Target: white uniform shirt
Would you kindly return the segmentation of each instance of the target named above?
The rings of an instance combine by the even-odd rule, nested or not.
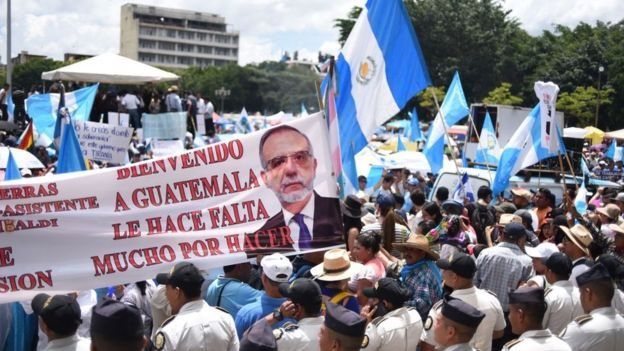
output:
[[[624,292],[616,288],[615,287],[614,295],[612,299],[612,307],[614,307],[620,314],[624,314]]]
[[[461,343],[463,344],[458,344],[449,346],[443,349],[443,351],[481,351],[474,348],[468,343]]]
[[[127,93],[129,94],[124,95],[121,102],[124,107],[129,110],[138,109],[138,108],[141,103],[137,96],[133,94]]]
[[[48,342],[45,351],[90,351],[91,344],[89,339],[82,338],[75,334],[67,338],[56,339]]]
[[[506,324],[501,305],[496,296],[484,290],[473,287],[472,288],[457,290],[453,291],[450,296],[457,298],[482,311],[485,315],[470,343],[474,347],[482,351],[491,351],[492,337],[494,331],[504,330]],[[433,326],[443,302],[439,301],[430,311],[420,340],[436,347],[441,347],[435,341],[434,330]]]
[[[316,351],[320,350],[319,341],[319,337],[318,337],[321,326],[324,322],[324,317],[322,316],[301,319],[296,325],[288,326],[274,330],[273,333],[276,339],[278,350],[283,351]]]
[[[362,346],[362,350],[410,351],[416,350],[419,342],[417,335],[421,335],[423,328],[422,320],[417,310],[411,307],[401,307],[373,320],[366,328],[365,337]]]
[[[582,315],[569,324],[565,330],[559,335],[563,340],[569,344],[574,351],[582,351],[586,350],[597,351],[615,351],[624,349],[624,318],[612,307],[596,308],[587,315]]]
[[[178,314],[165,321],[156,334],[154,338],[154,344],[157,350],[165,350],[169,351],[176,350],[182,351],[191,350],[195,351],[204,350],[212,350],[235,351],[239,350],[239,343],[233,319],[229,314],[210,306],[202,299],[186,303],[180,310]]]
[[[552,286],[545,291],[545,300],[547,307],[542,323],[542,327],[549,330],[556,335],[563,331],[568,324],[575,318],[574,304],[572,298],[565,289],[559,286],[559,282],[555,282]]]
[[[584,314],[583,308],[582,308],[580,300],[580,292],[578,288],[572,284],[568,279],[564,281],[559,281],[554,283],[559,287],[565,290],[571,298],[573,303],[574,314],[573,318],[577,317]]]
[[[547,329],[543,330],[533,330],[524,332],[519,338],[509,342],[503,347],[503,351],[511,350],[512,351],[572,351],[571,347],[559,338],[555,336]]]
[[[160,325],[171,316],[171,308],[168,301],[166,297],[166,285],[158,285],[153,293],[150,301],[153,326],[151,338],[153,339]]]

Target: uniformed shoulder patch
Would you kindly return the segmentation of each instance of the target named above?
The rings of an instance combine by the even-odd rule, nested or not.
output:
[[[510,349],[514,346],[522,342],[522,340],[520,339],[515,339],[513,340],[508,342],[504,345],[504,349]]]
[[[161,327],[161,328],[165,326],[175,319],[176,315],[174,315],[168,318],[164,321],[163,322],[160,327]]]
[[[558,336],[560,337],[558,338],[562,338],[564,337],[566,332],[567,332],[567,325],[560,333]]]
[[[593,317],[592,316],[588,314],[584,314],[575,318],[574,320],[578,325],[582,325],[587,322],[593,319]]]
[[[437,310],[441,307],[444,301],[445,300],[441,299],[432,306],[432,309]]]
[[[156,350],[161,350],[164,348],[165,344],[165,334],[159,331],[155,336],[154,339],[154,346]]]
[[[230,314],[227,310],[220,306],[214,306],[214,308],[229,315]]]
[[[283,326],[282,328],[286,331],[292,331],[297,329],[300,327],[297,324],[289,322],[286,322]]]
[[[498,298],[497,294],[494,292],[490,290],[488,290],[486,289],[485,291],[490,294],[493,295],[493,296]]]
[[[369,344],[369,340],[370,342],[368,335],[365,335],[362,341],[361,348],[362,349],[366,348]]]
[[[274,330],[273,331],[273,335],[276,340],[280,340],[284,333],[284,330],[281,328],[279,328]]]
[[[433,320],[432,316],[428,316],[424,325],[424,329],[427,331],[430,330],[433,324]]]
[[[546,296],[553,290],[551,289],[553,288],[550,287],[546,288],[544,292],[544,296]]]

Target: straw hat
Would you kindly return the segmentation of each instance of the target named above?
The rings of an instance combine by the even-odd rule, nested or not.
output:
[[[560,229],[563,230],[567,237],[579,248],[587,255],[589,255],[589,251],[588,246],[592,243],[593,239],[592,235],[587,228],[580,224],[577,224],[571,228],[564,226],[559,226]]]
[[[499,226],[503,226],[503,227],[510,223],[518,223],[522,224],[523,222],[521,217],[517,215],[513,214],[503,213],[505,214],[501,214],[498,224]]]
[[[530,201],[533,195],[532,194],[530,191],[523,188],[514,188],[509,191],[514,195],[520,197],[522,197]]]
[[[396,249],[402,252],[409,248],[414,248],[423,251],[429,255],[433,260],[439,260],[439,254],[433,251],[431,247],[427,238],[423,235],[415,234],[411,234],[408,239],[408,240],[403,243],[394,243],[393,246]]]
[[[317,279],[323,281],[339,281],[349,279],[355,274],[362,270],[364,266],[360,263],[352,262],[349,258],[347,251],[343,249],[333,249],[325,252],[323,262],[312,268],[310,272]]]
[[[612,220],[617,219],[620,214],[620,207],[614,204],[609,204],[604,207],[601,207],[596,210],[599,213],[604,215],[610,219]]]
[[[178,91],[178,87],[176,85],[172,85],[172,86],[168,88],[168,92],[175,92],[173,91],[177,92]]]

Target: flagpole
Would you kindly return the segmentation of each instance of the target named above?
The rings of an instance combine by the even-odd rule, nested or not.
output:
[[[579,187],[577,182],[576,179],[575,173],[572,166],[569,156],[566,151],[565,156],[565,157],[567,161],[569,167],[574,180],[575,188],[578,192]]]
[[[488,161],[487,154],[486,154],[484,149],[481,149],[482,155],[485,161],[485,164],[488,171],[488,176],[491,184],[493,182],[491,175],[491,172]],[[477,133],[477,129],[475,124],[471,113],[469,111],[469,122],[471,123],[472,127],[474,130],[477,137],[477,142],[480,147],[481,141],[479,133]],[[465,152],[467,144],[467,139],[465,143],[464,152]],[[478,147],[477,147],[478,150],[480,148]]]
[[[430,90],[434,99],[434,102],[439,114],[440,114],[441,120],[443,127],[445,135],[449,142],[449,146],[451,149],[451,155],[456,168],[458,177],[460,182],[461,182],[461,175],[455,154],[453,149],[450,144],[450,137],[447,128],[443,112],[441,111],[435,91],[432,87],[429,87]]]
[[[558,154],[558,158],[561,171],[562,179],[563,197],[563,198],[565,202],[566,211],[569,211],[569,207],[567,201],[568,196],[567,192],[565,176],[565,172],[564,168],[561,153],[559,149]]]

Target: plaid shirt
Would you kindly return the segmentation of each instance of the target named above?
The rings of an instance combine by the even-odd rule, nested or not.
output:
[[[503,311],[508,312],[508,293],[518,288],[520,282],[526,281],[533,276],[534,273],[531,258],[522,252],[520,248],[515,244],[503,242],[494,247],[483,250],[476,261],[477,271],[473,279],[474,285],[481,289],[489,290],[495,293],[501,304]]]
[[[405,286],[409,289],[412,294],[411,298],[403,305],[416,308],[424,322],[426,319],[431,308],[435,303],[443,297],[443,291],[442,286],[438,278],[441,274],[439,268],[433,264],[425,264],[418,267],[411,272],[403,282]]]

